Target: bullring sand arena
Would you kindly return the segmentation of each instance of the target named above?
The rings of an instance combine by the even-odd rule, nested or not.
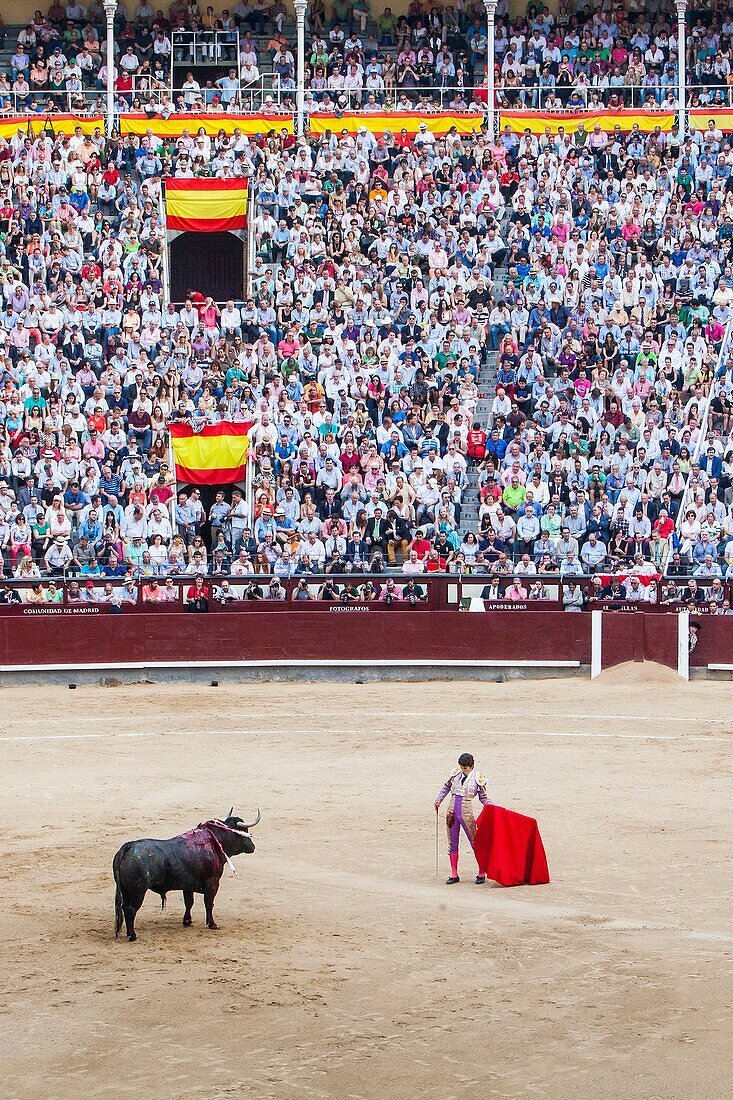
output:
[[[0,1038],[4,1097],[289,1097],[363,1099],[381,1097],[730,1097],[732,975],[731,691],[725,684],[679,681],[672,673],[647,665],[621,667],[593,682],[556,680],[499,684],[131,686],[3,690],[0,750],[3,766],[1,890],[2,1020]],[[113,939],[112,855],[123,841],[141,836],[167,837],[227,811],[231,803],[245,816],[262,811],[254,855],[237,859],[239,879],[225,871],[215,909],[221,931],[207,932],[198,895],[191,929],[181,927],[181,895],[169,895],[166,912],[150,894],[137,920],[138,942]],[[463,749],[474,751],[494,801],[538,817],[553,883],[517,889],[473,885],[474,864],[463,854],[461,885],[447,889],[443,833],[439,877],[435,877],[435,793]]]

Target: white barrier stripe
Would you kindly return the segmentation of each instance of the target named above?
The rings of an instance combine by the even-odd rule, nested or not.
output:
[[[187,730],[147,731],[115,733],[91,733],[0,735],[0,742],[7,743],[34,741],[112,740],[125,739],[149,739],[161,737],[234,736],[266,736],[279,733],[293,733],[293,728],[288,729],[274,723],[270,727],[259,729],[220,729],[215,731],[200,729]],[[512,730],[504,732],[497,732],[492,735],[495,739],[501,737],[509,738],[518,737],[526,738],[539,737],[600,740],[676,741],[710,743],[733,744],[733,735],[726,737],[680,734],[657,734],[601,732]],[[316,729],[307,729],[297,724],[297,730],[307,736],[327,735],[333,731],[320,727]],[[444,721],[443,730],[449,732]]]
[[[29,672],[76,672],[130,670],[163,669],[218,668],[320,667],[352,667],[359,668],[382,667],[441,667],[552,668],[580,668],[582,663],[578,660],[497,660],[401,659],[330,659],[287,659],[255,660],[130,662],[75,664],[0,665],[0,673]]]
[[[491,709],[491,718],[516,718],[525,721],[539,721],[546,718],[559,719],[565,718],[593,722],[622,721],[669,723],[709,726],[730,726],[731,718],[686,717],[654,714],[633,715],[581,712],[566,712],[551,711],[530,713],[514,711]],[[0,721],[0,729],[13,725],[23,725],[48,724],[48,717],[36,718],[5,718]],[[435,711],[400,710],[399,717],[435,718]],[[460,718],[473,721],[486,720],[487,712],[460,711]],[[101,722],[97,715],[80,715],[73,718],[74,725]],[[241,711],[229,710],[226,706],[217,710],[218,719],[223,719],[229,716],[241,717]],[[376,709],[370,706],[370,714],[394,717],[394,711],[387,708]],[[120,725],[133,720],[128,718],[104,718],[105,725]],[[267,720],[272,716],[266,712],[250,711],[249,716],[254,720]],[[342,715],[323,712],[323,721],[342,721]],[[733,671],[733,666],[709,666],[715,668]],[[94,688],[98,685],[82,685]],[[125,686],[134,687],[138,685],[131,684]],[[25,690],[20,685],[17,690]],[[16,690],[12,687],[5,690]]]

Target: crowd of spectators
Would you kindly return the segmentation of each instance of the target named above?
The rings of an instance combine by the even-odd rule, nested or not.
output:
[[[524,134],[434,136],[422,122],[416,134],[330,133],[298,141],[283,131],[252,138],[197,132],[169,145],[155,138],[43,133],[0,141],[0,356],[0,547],[5,571],[23,580],[72,574],[94,590],[116,578],[152,578],[146,598],[166,599],[167,579],[190,573],[189,602],[209,600],[210,577],[262,575],[270,580],[349,571],[488,574],[487,591],[502,598],[537,597],[555,580],[589,576],[600,598],[649,599],[672,542],[671,576],[696,579],[673,593],[696,604],[717,596],[733,573],[733,359],[720,353],[733,302],[733,147],[714,123],[682,142],[677,131]],[[251,296],[217,304],[200,288],[181,305],[163,302],[160,178],[208,174],[249,177],[256,196],[256,256]],[[175,494],[166,426],[172,420],[200,425],[221,420],[251,421],[252,500],[225,487],[209,501],[196,489]],[[463,518],[466,493],[475,473],[479,492],[478,521]],[[477,413],[494,353],[497,370],[486,415]],[[583,584],[562,587],[567,607],[583,602]],[[709,394],[711,435],[699,440]]]

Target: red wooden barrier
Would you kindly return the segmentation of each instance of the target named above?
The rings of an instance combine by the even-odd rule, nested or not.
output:
[[[536,629],[537,615],[494,613],[474,614],[456,611],[426,612],[402,607],[345,608],[335,604],[328,610],[295,610],[291,603],[289,617],[277,611],[251,613],[244,606],[238,614],[137,613],[76,615],[70,610],[60,614],[0,617],[0,666],[83,665],[123,663],[245,661],[327,661],[455,662],[577,661],[586,666],[590,661],[590,615],[546,612],[542,631]]]
[[[644,631],[643,640],[643,660],[653,661],[676,670],[678,665],[678,634],[676,616],[673,620],[668,614],[660,613],[641,616]],[[729,632],[733,641],[733,631],[729,627]]]
[[[709,663],[733,665],[733,616],[697,615],[691,613],[690,620],[700,623],[697,644],[690,656],[690,666],[695,667],[705,666]]]

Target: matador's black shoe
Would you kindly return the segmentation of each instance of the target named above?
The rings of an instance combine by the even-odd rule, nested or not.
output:
[[[452,876],[447,879],[445,885],[451,885],[456,884],[460,882],[459,876]]]
[[[484,884],[486,880],[486,876],[484,875],[477,875],[475,879],[475,884]]]

